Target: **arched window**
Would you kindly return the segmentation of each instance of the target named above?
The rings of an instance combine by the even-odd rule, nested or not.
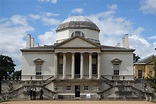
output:
[[[76,36],[80,36],[84,37],[84,33],[80,31],[74,31],[71,35],[71,37]]]

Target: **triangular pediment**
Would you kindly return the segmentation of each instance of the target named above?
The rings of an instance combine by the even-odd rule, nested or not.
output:
[[[80,48],[99,48],[100,46],[99,45],[84,38],[79,36],[76,36],[76,37],[68,39],[60,43],[55,47],[58,48],[77,48],[75,47]]]

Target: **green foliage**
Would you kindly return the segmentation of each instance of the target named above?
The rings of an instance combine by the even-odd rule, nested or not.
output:
[[[2,80],[3,76],[11,75],[14,71],[16,69],[14,67],[16,66],[13,61],[11,57],[8,56],[0,55],[0,80]]]
[[[153,91],[156,95],[156,60],[155,62],[154,69],[155,73],[153,77],[151,76],[148,77],[148,80],[150,81],[150,85],[152,89],[153,87]]]
[[[134,63],[138,61],[140,58],[139,56],[134,53],[133,54],[133,61]]]
[[[16,66],[13,61],[11,57],[2,55],[0,55],[0,94],[1,92],[1,82],[3,78],[3,76],[9,76],[14,72],[15,68],[14,67]]]
[[[18,71],[15,71],[13,74],[13,78],[17,77],[15,78],[19,79],[19,76],[21,79],[21,70]]]

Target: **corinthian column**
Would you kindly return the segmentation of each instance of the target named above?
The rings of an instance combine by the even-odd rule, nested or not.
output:
[[[63,79],[67,78],[66,77],[66,55],[67,54],[63,53]]]
[[[101,75],[101,71],[100,66],[101,64],[100,53],[98,53],[98,79],[100,79]]]
[[[81,53],[81,58],[80,71],[81,73],[80,78],[83,79],[83,53]]]
[[[54,60],[55,64],[54,62],[55,70],[55,78],[57,78],[58,67],[57,66],[57,54],[56,52],[54,56]]]
[[[75,57],[73,52],[72,54],[72,58],[71,71],[71,79],[74,79],[75,73]]]
[[[89,79],[93,78],[92,77],[92,53],[89,53]]]

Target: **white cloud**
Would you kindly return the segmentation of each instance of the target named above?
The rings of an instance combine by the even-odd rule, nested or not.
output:
[[[156,35],[154,36],[149,37],[149,39],[156,39]]]
[[[21,15],[15,15],[11,17],[11,22],[16,25],[24,25],[24,26],[28,25],[26,19],[26,17]]]
[[[37,0],[40,2],[51,2],[52,4],[56,4],[57,2],[57,0]]]
[[[50,30],[52,31],[46,32],[45,33],[38,36],[39,40],[40,40],[40,44],[43,45],[50,45],[54,44],[56,36],[55,29]]]
[[[108,11],[105,11],[97,14],[93,14],[87,17],[89,18],[97,24],[101,31],[100,32],[100,42],[105,45],[110,45],[114,46],[118,43],[121,42],[122,38],[124,35],[125,34],[129,34],[129,41],[130,47],[136,49],[135,52],[138,55],[142,58],[155,53],[154,50],[155,52],[154,47],[155,49],[156,45],[155,43],[150,43],[143,37],[142,33],[145,29],[144,28],[140,26],[141,27],[134,28],[133,24],[134,24],[133,22],[123,17],[118,17],[114,16],[116,12],[117,7],[118,6],[114,4],[111,6],[110,4],[108,7]],[[151,39],[155,38],[155,36],[149,38],[151,38]]]
[[[61,23],[60,20],[52,18],[43,17],[42,20],[46,25],[53,25],[57,26]]]
[[[55,16],[59,16],[59,14],[57,14],[49,12],[46,12],[42,14],[48,17]]]
[[[112,10],[116,10],[118,6],[115,4],[111,4],[113,5],[108,5],[108,8]]]
[[[76,8],[72,10],[72,13],[79,13],[79,14],[83,13],[83,9],[81,8]]]
[[[21,15],[16,15],[12,16],[9,20],[9,18],[2,22],[0,22],[0,35],[1,39],[0,44],[0,54],[6,55],[12,57],[13,60],[17,66],[16,67],[15,66],[16,70],[20,70],[21,68],[21,54],[20,50],[21,48],[25,48],[25,42],[23,38],[26,36],[27,32],[34,30],[34,28],[28,25],[28,24],[25,17]]]
[[[45,12],[41,13],[39,14],[41,15],[29,14],[28,18],[29,17],[34,20],[38,20],[43,22],[43,24],[48,25],[56,25],[54,26],[58,25],[57,26],[61,23],[61,21],[52,17],[52,16],[57,17],[55,16],[59,16],[59,14],[57,14],[49,12]]]
[[[141,0],[141,5],[140,10],[144,12],[144,13],[151,14],[156,14],[156,0]]]

